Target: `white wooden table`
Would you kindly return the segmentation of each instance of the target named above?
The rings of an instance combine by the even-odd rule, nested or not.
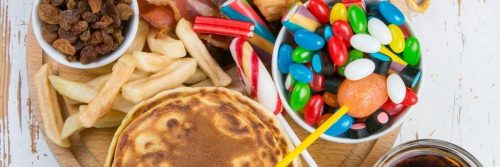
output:
[[[424,82],[420,101],[413,114],[405,123],[397,140],[396,144],[412,140],[426,138],[434,138],[449,141],[463,147],[474,155],[486,166],[496,166],[500,161],[500,79],[500,56],[496,50],[500,48],[498,44],[500,37],[500,0],[481,0],[477,1],[465,0],[433,0],[428,12],[424,14],[411,13],[409,16],[420,36],[425,61]],[[45,143],[31,110],[27,87],[26,60],[25,37],[27,32],[32,2],[28,0],[1,0],[0,5],[0,135],[0,166],[56,166],[56,161]]]

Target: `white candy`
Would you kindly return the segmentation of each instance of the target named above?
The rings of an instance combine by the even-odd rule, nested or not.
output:
[[[291,89],[292,85],[292,82],[293,78],[292,78],[291,74],[288,74],[285,81],[285,88],[290,91],[293,89]]]
[[[377,18],[371,18],[368,22],[368,31],[372,36],[373,37],[378,40],[381,44],[385,45],[389,44],[392,40],[392,36],[390,31],[388,27],[380,20]]]
[[[355,80],[359,80],[364,78],[372,74],[375,69],[375,64],[370,59],[362,58],[363,59],[358,59],[348,64],[345,69],[344,73],[347,79],[355,81]]]
[[[401,77],[397,74],[390,74],[387,79],[387,85],[388,95],[392,102],[393,102],[396,104],[400,104],[404,99],[406,95],[406,87]]]
[[[379,51],[381,46],[380,42],[376,39],[369,35],[365,34],[357,34],[353,36],[352,36],[350,40],[351,44],[354,48],[366,53],[375,53]]]

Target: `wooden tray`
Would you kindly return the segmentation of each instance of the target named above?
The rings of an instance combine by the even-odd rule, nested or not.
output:
[[[320,166],[327,166],[331,167],[340,166],[344,167],[357,166],[371,166],[386,152],[392,147],[396,138],[399,133],[399,129],[377,140],[358,144],[339,144],[320,139],[307,149]],[[84,166],[103,166],[107,154],[108,148],[116,128],[97,129],[93,128],[84,130],[70,137],[71,147],[67,149],[58,146],[46,140],[49,147],[60,165],[73,167]],[[51,60],[45,55],[35,39],[32,29],[30,25],[27,37],[27,66],[29,85],[29,90],[31,99],[37,120],[42,121],[38,112],[39,108],[38,100],[35,93],[36,89],[33,82],[35,73],[39,70],[42,64],[49,62],[54,63],[54,70],[59,72],[59,75],[76,81],[87,81],[96,75],[84,71],[63,66]],[[59,99],[64,118],[68,117],[69,115],[78,111],[77,106],[66,105],[60,96]],[[302,128],[287,116],[285,116],[288,121],[299,137],[303,140],[309,133]],[[397,0],[396,4],[401,7],[402,0]],[[400,8],[407,12],[407,8]],[[39,125],[44,126],[40,122]]]

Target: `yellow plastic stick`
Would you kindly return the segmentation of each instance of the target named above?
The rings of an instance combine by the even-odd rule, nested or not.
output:
[[[398,63],[404,66],[406,66],[408,63],[395,54],[390,50],[386,47],[385,46],[381,46],[381,48],[379,52],[390,57],[392,60],[393,61]]]
[[[335,123],[343,116],[346,114],[349,108],[347,106],[343,106],[338,110],[310,135],[298,146],[291,152],[285,156],[285,158],[274,167],[285,167],[289,164],[304,150],[308,147],[315,141],[325,132]]]

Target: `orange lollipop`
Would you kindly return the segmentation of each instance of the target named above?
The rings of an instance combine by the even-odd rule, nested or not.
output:
[[[381,75],[376,74],[372,74],[360,80],[354,81],[346,79],[340,86],[337,96],[340,106],[349,106],[350,109],[347,114],[353,117],[358,118],[366,117],[373,113],[379,108],[387,101],[388,97],[386,82],[386,77]]]

